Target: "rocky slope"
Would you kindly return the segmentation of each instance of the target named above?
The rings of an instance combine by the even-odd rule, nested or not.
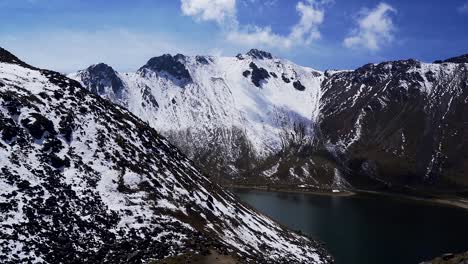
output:
[[[82,88],[80,84],[58,73],[29,66],[5,50],[0,50],[0,263],[137,263],[162,259],[180,254],[194,254],[213,249],[247,263],[332,263],[331,259],[317,242],[286,230],[268,218],[239,203],[230,193],[222,190],[201,173],[189,160],[148,125],[123,108],[108,102]],[[97,92],[106,91],[107,84],[95,86]],[[112,89],[116,98],[122,95],[117,89]]]
[[[464,252],[466,253],[456,254],[449,253],[430,261],[420,263],[422,264],[467,264],[468,262],[468,252]]]
[[[312,69],[296,65],[288,61],[277,58],[266,52],[252,49],[246,54],[229,57],[166,55],[152,58],[135,73],[119,73],[102,64],[97,64],[69,76],[79,81],[90,90],[123,106],[155,128],[181,149],[207,172],[223,179],[229,178],[276,182],[280,181],[322,183],[329,184],[329,177],[323,177],[318,168],[314,168],[312,158],[305,154],[310,150],[314,137],[314,126],[318,111],[319,100],[321,95],[320,85],[324,78],[323,73]],[[115,96],[122,93],[123,97]]]
[[[455,185],[468,186],[468,115],[468,61],[466,55],[436,63],[424,63],[413,60],[408,60],[369,64],[355,70],[336,73],[332,75],[323,82],[319,122],[323,141],[338,159],[343,171],[353,177],[348,177],[352,184],[364,186],[373,185],[435,185],[449,187]]]

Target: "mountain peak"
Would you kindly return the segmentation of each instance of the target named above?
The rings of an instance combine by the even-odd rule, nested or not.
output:
[[[187,57],[188,56],[186,56],[182,54],[179,53],[175,55],[174,58],[176,60],[182,63],[185,62],[185,61]]]
[[[271,53],[262,50],[256,49],[252,49],[245,54],[253,58],[262,60],[265,59],[273,59],[273,57]]]
[[[102,95],[107,93],[107,89],[112,89],[113,93],[117,99],[121,99],[123,92],[125,88],[123,82],[119,77],[117,72],[110,66],[104,63],[99,63],[90,66],[85,70],[81,72],[83,74],[81,80],[84,86],[89,90],[94,93],[98,95]]]
[[[96,74],[100,73],[115,74],[115,70],[110,66],[104,63],[99,63],[90,66],[86,69],[88,72]]]
[[[464,54],[459,56],[450,58],[443,61],[439,60],[433,62],[437,64],[444,63],[468,63],[468,54]]]
[[[0,62],[2,62],[12,64],[17,64],[22,66],[25,67],[31,68],[31,66],[27,64],[14,55],[12,53],[1,47],[0,48]]]
[[[191,76],[185,65],[186,56],[181,54],[176,54],[178,55],[173,56],[169,54],[163,54],[162,56],[154,57],[149,60],[144,66],[139,69],[139,72],[143,72],[143,76],[145,74],[145,70],[149,70],[153,72],[164,73],[171,76],[167,77],[172,77],[179,82],[183,84],[193,81],[192,80]]]

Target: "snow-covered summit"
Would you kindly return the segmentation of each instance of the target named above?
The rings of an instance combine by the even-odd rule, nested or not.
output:
[[[273,59],[273,57],[271,53],[261,50],[256,49],[252,49],[246,53],[246,55],[251,57],[255,59],[263,60],[264,59]]]
[[[172,81],[175,85],[184,86],[189,83],[192,82],[192,78],[190,74],[185,65],[187,59],[184,55],[180,54],[173,56],[169,54],[165,54],[158,57],[154,57],[150,59],[147,63],[138,70],[138,73],[143,77],[150,77],[152,73],[156,73],[165,78]]]
[[[100,96],[106,99],[123,104],[125,103],[124,97],[125,89],[124,84],[118,74],[113,68],[108,65],[104,63],[99,63],[90,66],[86,69],[77,73],[80,77],[81,83],[87,87],[91,92]]]
[[[322,72],[295,64],[289,61],[277,58],[267,52],[254,49],[243,55],[231,57],[171,55],[167,54],[150,59],[145,65],[135,72],[117,74],[125,85],[123,100],[112,100],[126,107],[132,112],[140,117],[167,137],[188,155],[208,169],[211,173],[236,177],[252,174],[254,169],[258,169],[260,163],[284,150],[292,143],[306,144],[312,141],[314,136],[313,128],[318,112],[318,106],[320,95],[320,84],[324,77]],[[93,85],[84,81],[90,72],[85,70],[69,76],[81,82],[91,91]],[[285,176],[300,179],[296,175]]]

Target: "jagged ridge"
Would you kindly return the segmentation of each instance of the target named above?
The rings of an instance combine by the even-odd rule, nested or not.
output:
[[[367,185],[402,186],[435,185],[441,188],[451,188],[455,185],[467,186],[468,180],[465,173],[468,164],[466,148],[468,141],[468,134],[465,128],[468,120],[462,113],[468,110],[466,101],[468,94],[467,84],[468,80],[468,68],[466,63],[450,63],[459,59],[449,59],[445,63],[437,64],[424,63],[414,60],[406,60],[366,65],[354,71],[341,72],[334,74],[322,84],[323,95],[321,99],[320,126],[324,141],[334,144],[334,151],[343,154],[342,159],[355,185]]]
[[[314,139],[313,128],[317,112],[320,93],[319,87],[324,75],[320,71],[298,66],[288,61],[279,59],[267,52],[253,49],[246,54],[233,57],[166,55],[150,59],[147,64],[134,73],[118,73],[126,87],[127,97],[123,102],[114,101],[124,106],[156,128],[212,175],[219,176],[219,180],[233,179],[240,180],[256,178],[263,182],[282,181],[331,185],[331,179],[318,174],[318,169],[312,169],[312,160],[304,156],[298,159],[289,156],[293,153],[305,151]],[[89,73],[84,70],[69,76],[80,81]],[[89,84],[84,83],[85,87],[92,90]],[[181,83],[177,80],[189,80]],[[333,169],[326,169],[333,174]]]

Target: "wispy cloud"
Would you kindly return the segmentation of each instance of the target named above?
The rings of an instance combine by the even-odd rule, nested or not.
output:
[[[262,27],[255,25],[240,25],[236,15],[237,12],[235,0],[181,0],[181,6],[182,12],[186,15],[193,16],[196,20],[215,21],[225,29],[226,33],[226,40],[232,43],[249,46],[266,46],[287,49],[297,45],[307,45],[312,43],[313,41],[321,38],[319,27],[323,23],[325,14],[324,6],[332,1],[330,0],[309,0],[299,1],[296,6],[296,10],[299,16],[299,20],[296,24],[292,26],[290,33],[285,35],[276,34],[270,26]]]
[[[350,48],[364,48],[373,51],[377,51],[394,40],[394,34],[396,27],[393,21],[392,14],[398,13],[397,10],[393,7],[386,3],[381,3],[373,9],[362,10],[357,19],[357,28],[353,29],[351,34],[343,41],[344,46]]]

